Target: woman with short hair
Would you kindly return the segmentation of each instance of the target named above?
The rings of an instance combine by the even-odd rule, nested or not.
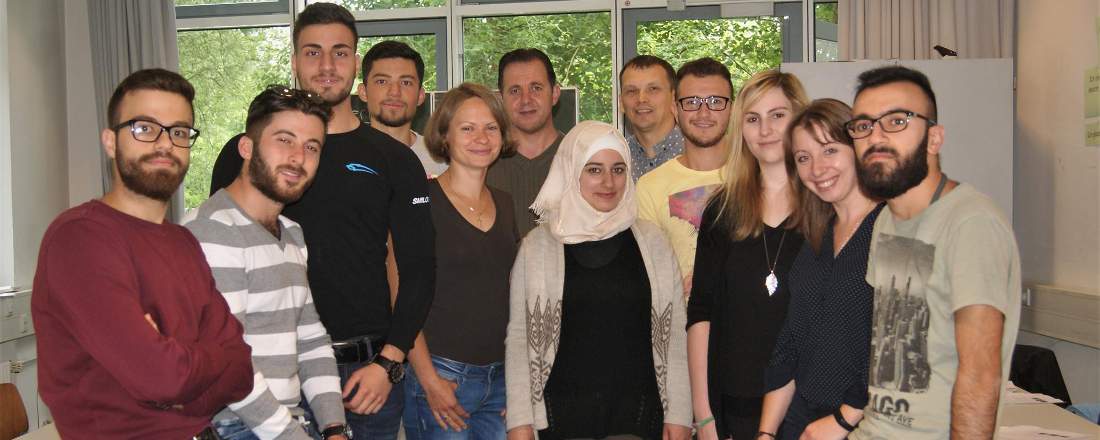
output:
[[[505,347],[503,343],[508,319],[508,276],[517,251],[519,238],[509,194],[485,185],[486,170],[499,157],[515,151],[508,137],[508,122],[500,101],[484,87],[473,83],[463,83],[445,94],[428,123],[425,135],[426,146],[434,157],[449,164],[448,169],[437,178],[429,181],[432,219],[436,234],[436,287],[434,299],[422,331],[409,354],[414,373],[405,378],[407,402],[403,416],[407,438],[414,439],[466,438],[471,439],[505,439],[503,412],[505,408],[504,366]]]

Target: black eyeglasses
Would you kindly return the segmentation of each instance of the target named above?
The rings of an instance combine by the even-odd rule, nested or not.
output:
[[[715,95],[704,97],[693,96],[677,99],[682,110],[687,111],[697,111],[705,104],[710,111],[721,111],[726,108],[731,98]]]
[[[905,110],[900,110],[891,112],[874,119],[866,118],[857,118],[847,122],[845,128],[853,139],[861,139],[867,137],[873,132],[874,126],[878,123],[882,130],[888,133],[895,133],[905,130],[913,117],[918,117],[927,121],[930,126],[934,126],[937,122],[935,120],[914,112]]]
[[[174,146],[182,148],[190,148],[195,142],[200,133],[197,129],[182,125],[167,127],[156,122],[142,119],[130,119],[111,128],[116,132],[125,127],[129,126],[131,133],[135,140],[148,143],[154,143],[159,139],[162,133],[167,133],[170,141]]]

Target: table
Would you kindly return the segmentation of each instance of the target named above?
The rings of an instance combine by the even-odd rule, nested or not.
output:
[[[1000,426],[1012,426],[1029,425],[1066,431],[1070,431],[1085,434],[1091,434],[1093,439],[1100,439],[1100,426],[1053,404],[1043,403],[1045,404],[1009,404],[1004,406],[1001,416]]]

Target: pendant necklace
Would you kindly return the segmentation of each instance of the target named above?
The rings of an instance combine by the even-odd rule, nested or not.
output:
[[[466,203],[467,208],[472,215],[476,215],[476,222],[479,229],[481,228],[482,220],[482,215],[484,212],[483,194],[479,194],[478,198],[474,204]],[[450,185],[449,180],[445,181],[442,179],[438,179],[445,194],[451,195],[456,201],[463,202],[465,197],[462,196],[452,190],[449,190]]]
[[[777,267],[780,252],[787,230],[784,229],[781,239],[777,248],[777,255],[775,261],[770,263],[770,258],[766,238],[766,230],[762,232],[763,242],[764,242],[765,260],[766,266],[769,266],[769,273],[765,279],[764,284],[770,297],[778,290],[778,280],[774,272],[776,265]]]

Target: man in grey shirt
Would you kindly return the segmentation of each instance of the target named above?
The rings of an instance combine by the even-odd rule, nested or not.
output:
[[[667,61],[652,55],[639,55],[628,61],[623,67],[619,75],[620,83],[620,110],[629,122],[627,139],[632,158],[632,177],[636,182],[642,175],[683,152],[684,140],[675,117],[676,111],[674,93],[676,86],[676,72]]]
[[[307,280],[307,257],[302,227],[280,214],[286,204],[297,201],[314,180],[332,109],[313,93],[273,85],[255,97],[248,111],[245,134],[238,142],[237,148],[245,162],[237,179],[185,216],[183,223],[200,242],[218,288],[226,300],[232,313],[244,325],[244,339],[251,347],[255,375],[253,391],[215,416],[213,425],[222,438],[309,439],[319,435],[326,439],[347,439],[339,378],[330,338],[315,309]],[[300,400],[303,393],[317,425],[313,427]]]
[[[542,187],[563,135],[554,126],[552,109],[561,94],[551,62],[547,55],[538,49],[515,49],[501,57],[498,69],[498,84],[506,111],[511,122],[510,134],[516,145],[517,154],[506,158],[502,157],[489,169],[486,179],[488,185],[511,194],[514,204],[515,221],[521,237],[535,227],[536,216],[529,208]]]

